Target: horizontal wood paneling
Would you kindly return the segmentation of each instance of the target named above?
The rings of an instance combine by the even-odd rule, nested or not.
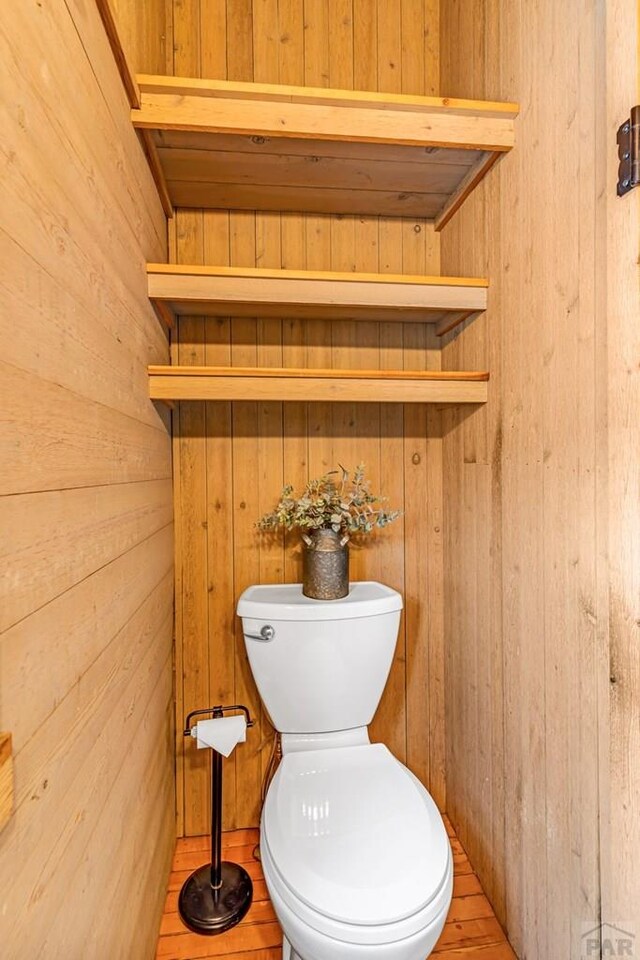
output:
[[[172,522],[171,484],[169,479],[128,484],[117,484],[64,491],[59,490],[37,494],[24,494],[0,498],[0,519],[9,551],[0,562],[0,576],[9,587],[0,618],[0,629],[6,629],[137,545]],[[30,525],[25,526],[24,519],[28,512]]]
[[[99,404],[19,368],[0,361],[0,378],[12,402],[5,407],[2,428],[2,441],[6,454],[0,465],[0,495],[140,481],[167,478],[166,430],[157,414],[155,426],[144,424],[103,404]]]
[[[392,405],[260,402],[210,403],[182,403],[175,415],[174,447],[177,535],[177,730],[188,710],[218,701],[247,703],[258,720],[248,739],[225,764],[224,824],[226,828],[257,825],[261,783],[272,733],[254,687],[234,611],[239,593],[251,583],[300,580],[300,550],[294,537],[268,544],[257,537],[253,522],[272,505],[285,480],[299,485],[341,462],[353,466],[364,460],[374,481],[404,513],[402,520],[352,554],[352,579],[381,578],[404,593],[406,608],[390,680],[372,731],[420,776],[440,803],[444,804],[444,721],[443,717],[441,436],[439,412]],[[202,0],[174,5],[175,75],[433,95],[438,93],[438,5],[430,0],[410,0],[394,7],[381,0],[268,2]],[[172,227],[172,261],[184,264],[439,275],[439,240],[424,220],[245,212],[179,211]],[[438,369],[440,358],[436,336],[427,325],[321,320],[181,317],[175,332],[172,362],[193,365],[390,369]],[[179,830],[189,836],[207,830],[209,787],[206,760],[177,736]]]
[[[149,403],[146,385],[134,376],[141,355],[164,350],[165,339],[159,324],[149,326],[144,290],[136,290],[136,302],[130,302],[126,293],[121,297],[103,280],[99,280],[101,309],[90,325],[85,321],[92,305],[92,294],[84,279],[85,274],[70,276],[67,280],[56,268],[55,254],[43,266],[13,238],[2,232],[0,227],[0,248],[5,266],[0,283],[0,301],[6,310],[3,361],[40,378],[52,380],[58,386],[151,426],[158,427],[157,414]],[[10,303],[20,318],[20,336],[8,335],[11,327],[15,328],[9,308]],[[16,210],[16,217],[30,216],[29,210]],[[122,276],[119,256],[117,286]],[[38,251],[37,256],[47,255],[46,248]],[[138,262],[136,271],[138,278],[142,264]],[[102,275],[104,267],[100,262],[99,269]]]
[[[12,731],[15,757],[15,810],[0,838],[0,939],[3,958],[144,957],[152,955],[173,834],[172,681],[173,553],[169,422],[148,401],[146,365],[167,360],[168,344],[146,296],[145,262],[166,257],[166,224],[148,168],[129,119],[129,107],[96,5],[70,0],[41,4],[28,0],[0,14],[0,51],[4,96],[0,107],[3,138],[0,316],[3,343],[0,510],[3,535],[0,563],[0,729]]]

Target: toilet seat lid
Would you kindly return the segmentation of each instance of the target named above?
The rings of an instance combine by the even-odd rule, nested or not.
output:
[[[382,744],[290,753],[285,756],[269,789],[263,816],[263,837],[280,876],[294,895],[320,914],[345,923],[382,925],[405,919],[425,907],[438,893],[446,879],[451,852],[443,821],[430,795],[414,776]]]

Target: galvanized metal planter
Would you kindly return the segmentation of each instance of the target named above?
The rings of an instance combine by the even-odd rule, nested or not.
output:
[[[349,566],[347,537],[330,529],[321,529],[303,533],[303,594],[309,598],[323,600],[335,600],[347,596],[349,592]]]

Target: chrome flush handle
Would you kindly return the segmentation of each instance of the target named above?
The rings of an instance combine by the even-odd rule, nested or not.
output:
[[[266,624],[261,629],[259,634],[253,634],[245,633],[244,636],[249,639],[255,640],[261,642],[269,642],[273,640],[275,636],[275,630],[273,626]]]

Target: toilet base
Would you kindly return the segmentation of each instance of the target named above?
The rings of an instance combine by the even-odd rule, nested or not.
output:
[[[221,865],[221,885],[219,889],[214,889],[211,884],[211,864],[206,864],[199,868],[185,881],[179,896],[179,912],[184,924],[197,933],[213,935],[222,933],[239,923],[247,913],[252,901],[252,882],[248,874],[240,865],[224,861]]]
[[[282,960],[304,960],[299,954],[297,954],[289,942],[286,937],[283,937],[283,943]]]
[[[331,932],[323,934],[302,919],[292,906],[284,901],[270,872],[272,868],[267,846],[263,846],[263,860],[265,876],[272,904],[283,932],[282,960],[424,960],[431,955],[444,927],[452,898],[453,886],[453,866],[450,858],[445,883],[440,893],[436,907],[425,919],[425,925],[409,936],[403,936],[401,930],[397,931],[400,938],[381,942],[357,943],[339,939]],[[292,945],[292,941],[296,943],[296,949]]]

